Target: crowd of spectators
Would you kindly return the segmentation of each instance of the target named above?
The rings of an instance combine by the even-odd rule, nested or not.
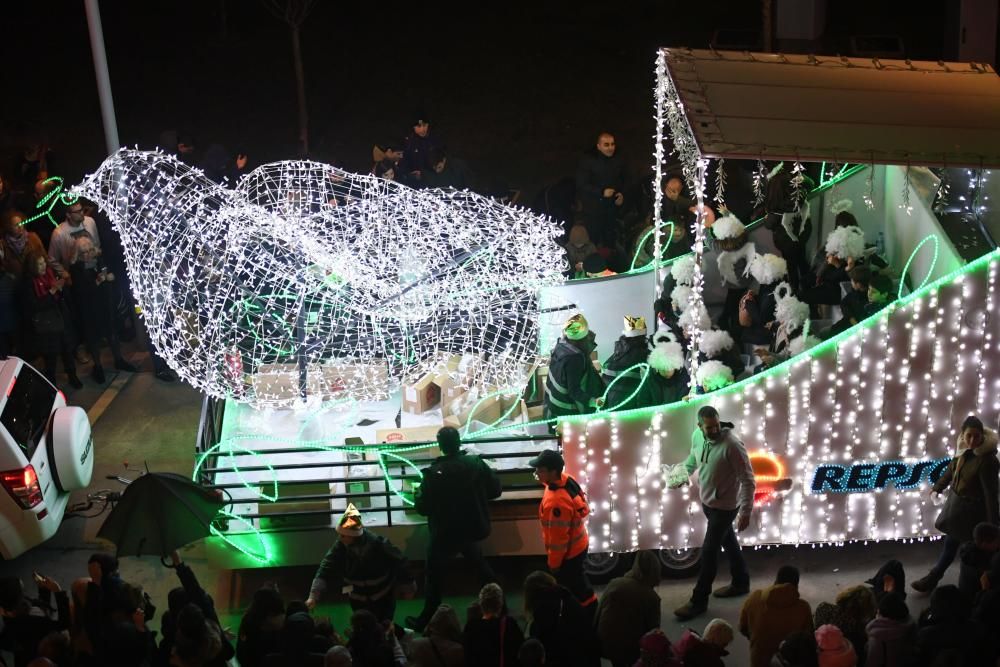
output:
[[[595,611],[588,610],[548,572],[532,572],[523,583],[523,609],[511,611],[499,584],[486,584],[465,611],[463,623],[457,610],[442,603],[420,634],[405,629],[365,608],[354,611],[346,628],[334,628],[330,620],[316,616],[305,601],[286,601],[273,585],[255,591],[234,635],[222,626],[211,598],[176,552],[170,557],[180,585],[169,592],[158,633],[149,627],[157,608],[141,586],[122,580],[115,557],[98,552],[89,559],[89,576],[74,581],[68,592],[47,576],[35,575],[38,594],[30,598],[21,579],[0,578],[0,648],[14,657],[8,667],[135,666],[222,667],[235,657],[242,667],[439,667],[599,666],[603,656],[615,667],[718,667],[733,663],[728,657],[735,629],[723,619],[711,619],[701,633],[689,628],[671,637],[661,628],[660,567],[654,552],[638,552],[628,573],[607,583]],[[995,525],[982,523],[975,542],[963,549],[959,585],[941,585],[931,592],[928,607],[916,618],[908,607],[903,564],[888,561],[870,580],[841,590],[832,601],[819,603],[814,610],[799,594],[800,573],[794,566],[781,566],[772,585],[752,592],[742,605],[737,629],[749,643],[749,667],[993,667],[1000,652],[1000,539]]]

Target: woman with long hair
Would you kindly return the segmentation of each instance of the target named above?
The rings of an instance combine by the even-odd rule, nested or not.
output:
[[[948,489],[949,495],[935,522],[935,527],[945,535],[942,552],[937,563],[926,576],[911,583],[911,588],[924,594],[933,590],[955,558],[962,543],[973,540],[973,529],[978,523],[985,522],[996,524],[998,520],[998,488],[1000,484],[1000,462],[997,458],[998,435],[994,430],[986,428],[978,417],[970,416],[963,422],[957,444],[957,453],[941,476],[931,489],[931,494],[939,494]]]

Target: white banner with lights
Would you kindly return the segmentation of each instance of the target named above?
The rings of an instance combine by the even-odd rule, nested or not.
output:
[[[578,477],[590,495],[593,510],[590,521],[592,551],[619,551],[700,546],[705,523],[695,482],[679,489],[666,489],[662,468],[687,457],[698,408],[709,403],[719,410],[722,420],[732,422],[751,455],[758,484],[751,528],[740,536],[743,544],[843,543],[847,541],[924,538],[938,534],[932,526],[937,512],[927,493],[928,482],[936,479],[955,450],[958,426],[969,414],[976,414],[995,429],[1000,415],[1000,357],[997,345],[1000,326],[994,312],[999,252],[994,252],[922,289],[839,336],[764,373],[694,400],[647,409],[601,415],[564,423],[563,442],[568,471]]]

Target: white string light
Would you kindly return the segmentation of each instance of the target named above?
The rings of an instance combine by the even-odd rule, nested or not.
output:
[[[219,186],[194,169],[163,153],[123,149],[110,158],[75,190],[98,203],[121,236],[132,287],[157,351],[180,376],[211,396],[233,398],[259,407],[292,405],[306,394],[380,401],[400,384],[436,371],[456,372],[443,362],[451,354],[472,354],[459,379],[466,386],[523,386],[531,365],[538,360],[539,289],[561,283],[565,252],[555,243],[561,227],[550,219],[466,191],[414,190],[374,176],[352,174],[317,162],[291,161],[263,165],[242,179],[234,190]],[[298,369],[305,369],[308,379],[300,386]]]

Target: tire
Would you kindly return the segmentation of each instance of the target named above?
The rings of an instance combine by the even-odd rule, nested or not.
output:
[[[53,480],[59,492],[66,493],[86,488],[90,484],[95,458],[90,423],[85,412],[79,406],[59,407],[52,415],[46,438],[46,447]]]
[[[664,577],[673,579],[693,576],[699,570],[701,555],[701,548],[693,547],[694,548],[671,549],[663,549],[656,552],[662,567]]]
[[[602,584],[607,582],[626,566],[629,560],[627,554],[608,552],[602,552],[598,553],[589,553],[584,561],[583,568],[585,573],[592,583]]]

